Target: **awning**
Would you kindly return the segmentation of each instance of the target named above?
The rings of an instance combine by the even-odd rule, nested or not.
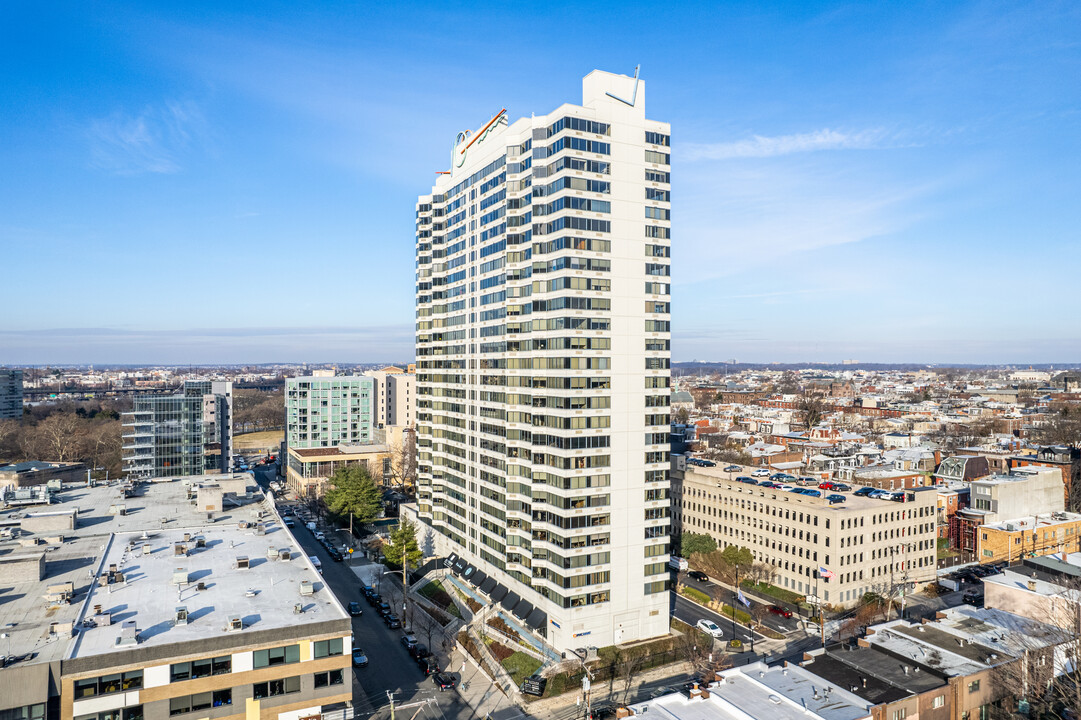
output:
[[[534,609],[531,603],[523,599],[513,610],[513,615],[520,620],[524,621],[533,610]]]
[[[514,592],[510,592],[500,602],[504,609],[511,611],[521,600],[520,596]]]
[[[535,608],[529,615],[525,622],[527,626],[534,630],[538,630],[546,626],[547,620],[546,614],[540,608]]]
[[[452,567],[458,559],[458,555],[456,553],[452,553],[450,556],[445,559],[443,563],[445,567]]]
[[[505,587],[497,583],[493,589],[488,593],[491,599],[495,602],[502,600],[507,595],[508,591]]]
[[[491,595],[493,590],[497,586],[497,582],[493,577],[488,577],[482,581],[478,589],[483,593]]]
[[[464,571],[466,567],[466,562],[460,557],[456,559],[456,560],[452,568],[453,572],[460,575]]]
[[[480,570],[476,570],[468,579],[470,583],[476,587],[486,580],[487,576],[484,572]]]
[[[462,574],[463,579],[469,579],[476,571],[476,567],[470,564],[465,569]]]

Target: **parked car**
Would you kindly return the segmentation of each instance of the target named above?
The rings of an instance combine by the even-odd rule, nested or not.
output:
[[[962,600],[964,603],[978,607],[982,607],[984,604],[984,596],[981,594],[973,592],[967,592],[962,596]]]
[[[818,489],[828,490],[832,490],[834,485],[832,481],[824,481],[818,484]]]
[[[365,596],[371,606],[378,607],[382,602],[381,595],[377,592],[373,592]]]
[[[827,496],[826,498],[829,503],[840,503],[846,501],[846,496],[834,493]]]
[[[363,612],[359,603],[355,601],[350,601],[347,607],[348,611],[351,616],[362,616]]]
[[[384,602],[380,602],[377,606],[377,610],[381,616],[385,618],[388,615],[392,613],[392,608],[388,603]]]
[[[708,581],[708,576],[703,571],[692,570],[687,572],[687,576],[695,580],[700,582],[704,582]]]
[[[821,497],[823,492],[817,489],[809,488],[804,488],[800,490],[801,494],[816,497]]]
[[[368,659],[362,648],[354,648],[352,651],[352,660],[354,667],[364,667],[368,665]]]
[[[339,552],[335,549],[331,549],[327,551],[329,555],[335,562],[341,562],[344,560],[344,556]]]
[[[417,664],[426,677],[441,671],[434,656],[428,655],[430,656],[419,658],[417,660]]]
[[[411,650],[417,646],[417,640],[416,636],[411,633],[408,633],[403,635],[400,639],[401,644],[408,650]]]
[[[700,619],[696,625],[697,628],[709,634],[714,638],[722,638],[723,633],[720,627],[715,623],[706,619]]]
[[[868,494],[868,497],[875,499],[889,499],[891,496],[893,494],[882,490],[875,490]]]
[[[768,478],[770,474],[769,470],[764,468],[759,468],[750,473],[754,477],[761,477]]]
[[[426,645],[418,643],[408,650],[411,656],[418,660],[431,656],[431,653]]]
[[[448,689],[453,689],[456,683],[455,678],[450,674],[443,672],[438,672],[433,675],[433,682],[440,690],[442,692]]]
[[[851,491],[851,486],[843,483],[833,483],[832,490],[842,492],[846,492]]]
[[[787,619],[792,617],[792,613],[787,609],[777,605],[772,605],[768,607],[771,613]]]
[[[738,472],[742,470],[742,467],[738,465],[729,465],[724,468],[724,472]]]
[[[877,490],[872,487],[862,487],[853,493],[856,496],[869,496]]]
[[[384,617],[384,621],[388,628],[393,629],[401,628],[401,622],[397,615],[392,612]]]

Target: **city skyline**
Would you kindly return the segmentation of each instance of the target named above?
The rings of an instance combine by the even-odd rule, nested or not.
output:
[[[9,73],[0,95],[13,111],[2,115],[0,231],[12,271],[0,296],[0,363],[187,363],[372,361],[412,356],[412,210],[423,173],[449,169],[453,136],[506,107],[512,118],[548,110],[594,68],[631,75],[638,63],[653,92],[650,105],[673,126],[673,360],[948,362],[998,363],[1069,362],[1081,352],[1081,321],[1071,315],[1069,286],[1045,271],[1076,245],[1077,146],[1079,10],[1066,4],[1001,7],[970,3],[952,6],[825,7],[812,12],[796,4],[687,6],[667,18],[662,38],[651,5],[576,10],[559,32],[533,33],[556,8],[423,8],[427,24],[394,7],[299,11],[269,6],[258,17],[209,5],[157,12],[118,4],[70,5],[57,12],[6,8],[3,26],[18,29],[0,51]],[[525,32],[536,74],[502,61],[522,41]]]

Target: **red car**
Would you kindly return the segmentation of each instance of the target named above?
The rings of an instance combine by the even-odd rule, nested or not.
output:
[[[772,613],[780,616],[787,619],[792,617],[792,612],[780,606],[776,605],[769,606],[769,611]]]
[[[833,482],[826,481],[819,484],[818,487],[820,489],[829,490],[833,490]]]

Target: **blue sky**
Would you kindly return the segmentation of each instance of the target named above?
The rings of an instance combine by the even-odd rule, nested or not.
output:
[[[651,116],[673,127],[673,360],[779,361],[1074,362],[1081,358],[1081,312],[1075,283],[1081,207],[1081,8],[1075,2],[875,3],[316,3],[76,3],[3,3],[0,18],[0,363],[380,362],[412,357],[414,201],[444,168],[455,132],[476,126],[504,105],[513,118],[580,100],[580,78],[594,68],[630,74],[640,62]]]

